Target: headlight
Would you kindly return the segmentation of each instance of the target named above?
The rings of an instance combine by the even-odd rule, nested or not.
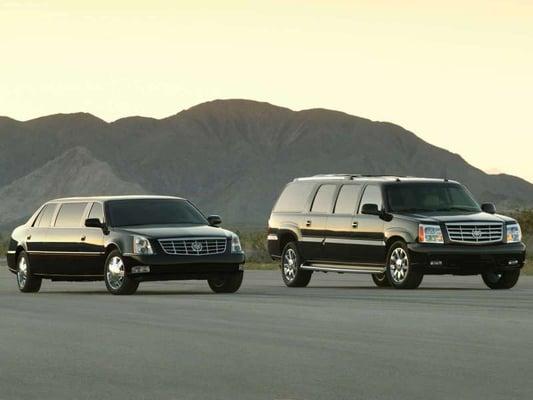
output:
[[[148,239],[144,237],[140,236],[134,236],[133,239],[133,253],[139,255],[149,255],[154,254],[150,243]]]
[[[242,249],[239,237],[235,234],[232,235],[231,244],[231,252],[234,253],[241,253],[242,251]]]
[[[420,243],[444,243],[442,231],[439,225],[429,225],[419,224],[419,235],[418,239]]]
[[[507,236],[507,243],[516,243],[521,241],[522,239],[522,235],[520,226],[516,223],[517,224],[511,224],[506,226]]]

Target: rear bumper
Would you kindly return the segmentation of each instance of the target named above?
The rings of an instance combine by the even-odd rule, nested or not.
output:
[[[523,267],[525,261],[526,249],[524,243],[504,244],[481,246],[429,245],[416,243],[412,243],[407,246],[410,253],[412,266],[425,274],[444,274],[467,275],[479,274],[486,272],[500,272],[519,269]]]
[[[243,269],[241,265],[245,263],[245,256],[242,252],[237,254],[230,254],[199,256],[177,256],[160,254],[152,255],[124,255],[124,259],[126,263],[126,270],[127,274],[140,281],[202,279],[206,279],[210,276],[220,274],[237,272]],[[136,273],[132,273],[132,268],[136,266],[150,266],[150,272]]]

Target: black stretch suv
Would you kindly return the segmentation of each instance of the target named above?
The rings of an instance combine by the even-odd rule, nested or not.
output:
[[[50,201],[39,208],[27,223],[13,230],[7,255],[8,269],[16,275],[19,288],[22,292],[38,292],[43,278],[55,281],[87,281],[104,280],[107,288],[113,294],[133,294],[141,281],[200,279],[206,280],[214,292],[228,293],[237,291],[242,283],[245,258],[237,235],[218,227],[221,223],[220,217],[215,215],[206,218],[190,201],[175,197],[151,196],[115,196],[59,199]]]
[[[417,288],[426,274],[481,275],[486,285],[493,289],[509,289],[517,283],[525,258],[525,246],[522,242],[520,226],[514,219],[496,213],[495,206],[490,203],[479,205],[464,186],[454,181],[408,177],[347,175],[321,175],[296,179],[287,185],[279,197],[269,220],[268,247],[271,257],[280,260],[282,278],[287,286],[302,287],[308,284],[314,271],[370,273],[376,285],[400,288]]]

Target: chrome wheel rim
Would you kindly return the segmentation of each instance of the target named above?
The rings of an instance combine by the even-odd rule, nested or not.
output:
[[[111,258],[108,265],[106,274],[108,283],[111,288],[115,290],[120,289],[123,283],[125,275],[125,271],[124,264],[121,258],[117,256]]]
[[[296,258],[297,260],[296,252],[292,249],[288,249],[285,253],[283,261],[283,272],[286,279],[290,281],[294,280],[297,271],[297,267]]]
[[[21,257],[18,264],[17,277],[17,281],[20,288],[24,287],[27,281],[28,277],[28,266],[27,261],[25,257]]]
[[[392,252],[389,262],[389,266],[390,274],[395,283],[402,283],[406,278],[408,274],[409,270],[409,263],[408,256],[406,252],[403,248],[399,247]]]

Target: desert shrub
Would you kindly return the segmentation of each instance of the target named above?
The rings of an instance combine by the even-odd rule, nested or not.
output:
[[[266,233],[263,231],[251,231],[241,232],[237,230],[235,232],[240,236],[241,242],[243,248],[246,254],[247,261],[254,263],[265,263],[272,262],[272,260],[268,253],[267,246],[267,242]]]

